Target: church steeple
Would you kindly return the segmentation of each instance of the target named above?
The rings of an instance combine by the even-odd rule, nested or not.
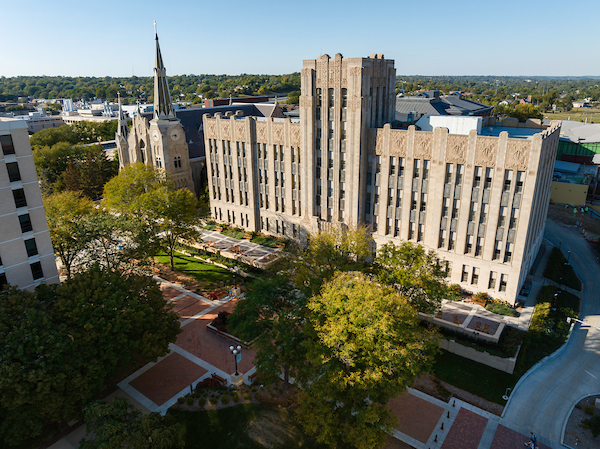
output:
[[[127,141],[129,133],[129,129],[123,111],[120,97],[120,93],[118,93],[118,102],[119,110],[118,123],[117,136],[122,138]]]
[[[154,73],[154,119],[165,120],[175,120],[176,118],[172,103],[166,75],[166,70],[164,66],[160,49],[156,28],[156,22],[154,22],[155,31],[156,53],[156,57]]]

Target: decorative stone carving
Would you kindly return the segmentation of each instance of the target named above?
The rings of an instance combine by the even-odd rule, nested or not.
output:
[[[274,124],[276,123],[272,124],[272,137],[273,143],[279,144],[282,145],[284,144],[284,125],[280,123]]]
[[[415,158],[422,159],[430,159],[432,152],[432,144],[433,134],[429,133],[416,133],[415,137],[413,154]]]
[[[515,170],[526,170],[529,154],[529,148],[530,142],[527,141],[521,142],[514,140],[508,140],[505,168]]]
[[[256,127],[257,141],[258,141],[262,143],[266,143],[267,141],[267,124],[264,122],[256,122]]]
[[[349,106],[350,110],[355,111],[360,110],[361,106],[361,97],[355,96],[354,96],[350,98],[349,102]]]
[[[382,129],[378,129],[376,133],[375,153],[378,154],[382,154],[384,151],[384,133]]]
[[[236,121],[235,124],[235,132],[236,136],[235,136],[237,140],[245,140],[245,135],[246,131],[245,120],[243,121]]]
[[[492,167],[496,165],[496,157],[497,151],[498,139],[494,138],[478,137],[475,158],[475,165],[485,167]]]
[[[467,136],[452,135],[448,135],[447,139],[446,150],[446,159],[447,163],[460,164],[464,164],[466,160]]]
[[[351,69],[350,67],[349,74],[351,76],[362,76],[362,67],[352,67]]]
[[[207,137],[211,138],[215,138],[217,137],[216,126],[216,121],[213,119],[207,119],[207,125],[205,131],[206,138]]]
[[[392,131],[391,136],[391,149],[390,154],[397,156],[401,156],[401,157],[406,155],[406,151],[407,133],[406,131]]]
[[[303,68],[301,71],[301,76],[303,77],[307,77],[312,76],[312,74],[313,70],[309,68]]]
[[[230,140],[231,138],[231,129],[230,125],[227,120],[223,120],[222,122],[221,120],[221,136],[226,140]]]
[[[312,107],[313,103],[313,97],[307,96],[302,95],[301,97],[300,95],[300,107],[304,107],[308,108]]]
[[[298,123],[293,123],[291,124],[290,125],[290,135],[291,145],[295,146],[299,146],[301,142],[300,124]]]

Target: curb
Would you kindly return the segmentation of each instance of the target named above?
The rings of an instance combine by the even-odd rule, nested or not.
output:
[[[509,399],[504,407],[501,418],[504,418],[506,411],[511,403],[512,399],[514,393],[522,382],[532,373],[537,369],[548,362],[552,361],[560,355],[564,351],[570,340],[575,323],[572,323],[569,332],[567,339],[563,345],[553,353],[547,356],[541,360],[532,367],[521,377],[517,383],[513,388]]]
[[[561,445],[565,447],[571,449],[575,449],[570,446],[564,443],[564,438],[567,424],[570,417],[575,407],[579,402],[588,397],[593,396],[600,394],[600,392],[598,393],[594,393],[583,396],[575,401],[571,407],[563,425],[561,433]]]

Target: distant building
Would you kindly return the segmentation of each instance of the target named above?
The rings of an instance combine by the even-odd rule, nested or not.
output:
[[[23,120],[0,118],[0,284],[8,283],[23,289],[31,290],[41,283],[57,283],[59,279],[35,167],[26,124]]]
[[[387,242],[413,241],[435,251],[451,265],[449,281],[473,292],[484,292],[513,304],[538,252],[543,236],[560,125],[557,121],[547,128],[535,122],[520,124],[510,119],[500,123],[489,117],[471,121],[471,129],[455,135],[438,125],[430,131],[391,129],[401,98],[395,98],[395,62],[377,54],[367,58],[344,58],[339,54],[332,58],[327,55],[303,62],[299,120],[214,114],[203,118],[212,219],[252,231],[259,231],[304,242],[311,233],[330,226],[366,225],[371,231],[374,241],[373,250]],[[484,114],[492,107],[470,103],[458,116]],[[434,94],[422,100],[430,106],[453,108],[454,102],[443,102]]]
[[[489,116],[493,107],[465,99],[462,95],[455,95],[441,96],[438,90],[431,91],[422,91],[416,96],[406,96],[396,98],[395,111],[395,120],[401,123],[408,124],[413,124],[423,115],[476,116]]]

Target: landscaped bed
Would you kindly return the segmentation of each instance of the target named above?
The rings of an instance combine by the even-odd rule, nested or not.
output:
[[[179,253],[175,253],[174,261],[175,270],[181,273],[189,276],[199,284],[192,286],[197,290],[199,288],[204,291],[210,291],[216,288],[228,285],[233,285],[233,280],[232,273],[228,270],[210,263],[201,261],[193,257]],[[167,274],[170,269],[170,261],[168,255],[161,254],[155,257],[156,261],[163,265],[161,271]]]

